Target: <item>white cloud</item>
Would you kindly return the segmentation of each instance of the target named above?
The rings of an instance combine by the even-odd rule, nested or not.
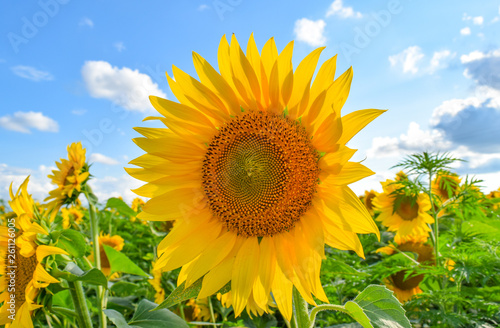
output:
[[[118,52],[121,52],[127,48],[125,47],[123,42],[119,41],[121,42],[115,42],[113,45],[116,49]]]
[[[467,159],[468,165],[470,169],[475,169],[486,166],[495,160],[500,160],[500,153],[484,153],[476,152],[471,150],[466,146],[459,146],[458,148],[450,152],[451,155],[458,158]]]
[[[10,199],[9,192],[9,187],[12,182],[13,190],[15,192],[24,180],[29,176],[30,176],[28,187],[28,192],[33,195],[34,200],[44,201],[42,200],[49,196],[47,192],[55,188],[50,182],[50,179],[46,176],[51,173],[51,171],[57,169],[54,167],[49,167],[42,165],[36,170],[34,170],[23,168],[11,167],[6,164],[0,164],[0,199],[8,200]]]
[[[482,25],[484,22],[484,18],[481,16],[476,16],[478,17],[473,17],[472,22],[473,20],[473,24],[478,25]]]
[[[20,77],[34,81],[38,82],[39,81],[48,81],[53,80],[53,77],[49,72],[38,70],[36,68],[29,66],[18,65],[11,68],[14,74],[15,74]]]
[[[477,16],[473,17],[466,14],[464,14],[462,20],[465,21],[473,21],[471,22],[475,25],[482,25],[484,22],[484,18],[481,16]]]
[[[80,20],[79,25],[80,26],[87,26],[91,28],[95,25],[94,24],[92,20],[87,17],[84,17]]]
[[[430,62],[430,65],[428,69],[429,73],[432,74],[436,71],[440,69],[446,68],[448,63],[450,59],[454,58],[456,54],[452,53],[448,50],[442,50],[444,51],[440,51],[434,52],[433,56]]]
[[[462,28],[460,31],[460,34],[463,35],[470,35],[471,33],[471,29],[468,27],[464,27],[466,28]]]
[[[84,109],[75,109],[70,112],[74,115],[80,116],[83,115],[88,111]]]
[[[500,57],[500,49],[496,49],[491,51],[487,53],[484,53],[480,51],[476,50],[471,52],[467,55],[463,55],[460,57],[461,61],[463,64],[468,63],[486,58],[489,58]]]
[[[408,73],[415,74],[419,71],[418,63],[424,58],[424,54],[422,52],[420,47],[416,46],[411,46],[399,53],[389,57],[389,61],[392,67],[400,67],[403,73]]]
[[[201,4],[198,8],[198,11],[203,11],[209,9],[209,6],[205,4]]]
[[[326,38],[324,35],[324,30],[326,23],[322,20],[313,21],[306,18],[303,18],[296,21],[294,29],[295,37],[297,40],[302,41],[312,46],[320,46],[326,44]]]
[[[351,18],[349,17],[357,18],[361,18],[362,14],[359,12],[355,12],[352,7],[344,7],[342,1],[343,0],[335,0],[330,6],[326,14],[326,17],[333,16],[333,15],[338,16],[342,18]]]
[[[54,120],[44,115],[40,112],[23,112],[19,111],[11,115],[6,115],[0,118],[0,127],[3,127],[5,129],[25,133],[31,133],[31,129],[35,129],[40,131],[49,132],[58,132],[59,128],[58,123]]]
[[[127,67],[119,68],[104,61],[87,61],[82,68],[82,76],[87,89],[92,97],[99,98],[104,98],[110,100],[114,103],[132,111],[136,111],[145,112],[153,109],[149,101],[149,95],[153,95],[166,98],[166,94],[154,83],[149,75],[141,73],[137,70],[133,70]]]
[[[134,198],[139,197],[130,190],[135,189],[143,185],[144,182],[137,180],[133,178],[127,174],[123,174],[122,176],[118,177],[107,176],[102,178],[93,178],[89,181],[89,185],[91,186],[94,193],[99,199],[99,201],[105,203],[108,198],[115,197],[123,197],[123,200],[129,204],[131,203]]]
[[[116,160],[112,158],[99,153],[92,153],[89,157],[89,162],[94,163],[99,163],[107,165],[116,165],[120,163]]]
[[[450,149],[451,143],[445,139],[443,133],[436,129],[428,131],[421,129],[419,124],[412,122],[409,125],[408,130],[406,134],[401,134],[399,138],[383,137],[377,137],[373,139],[371,148],[367,151],[367,155],[372,158],[393,157],[399,157],[405,154],[424,151],[434,151]]]

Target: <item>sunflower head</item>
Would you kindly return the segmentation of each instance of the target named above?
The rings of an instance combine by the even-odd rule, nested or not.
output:
[[[132,210],[136,211],[134,212],[139,212],[145,204],[145,203],[141,198],[137,197],[133,199],[131,206]]]
[[[61,162],[56,162],[58,170],[53,170],[51,175],[48,176],[53,184],[57,186],[55,189],[49,192],[49,196],[45,201],[51,201],[48,206],[51,209],[59,209],[62,205],[75,203],[82,189],[88,180],[90,175],[89,170],[89,165],[86,163],[85,158],[86,149],[82,148],[81,142],[73,143],[67,147],[68,155],[68,159],[61,159]]]
[[[0,266],[0,304],[4,303],[0,308],[0,325],[11,325],[11,327],[33,327],[31,312],[42,306],[34,303],[40,291],[51,283],[58,283],[57,279],[53,278],[45,269],[44,260],[47,256],[55,254],[68,254],[64,251],[56,247],[43,245],[43,240],[37,238],[38,234],[48,235],[47,231],[39,224],[40,220],[32,197],[27,190],[29,177],[21,185],[14,195],[11,184],[10,191],[11,199],[9,203],[15,214],[9,218],[4,226],[0,226],[0,260],[4,264]],[[15,288],[9,288],[12,276],[14,276]],[[8,313],[15,314],[14,322],[8,317]],[[15,298],[15,304],[11,306],[8,302],[11,298]]]
[[[73,223],[78,224],[76,225],[81,224],[83,220],[84,214],[79,206],[69,206],[71,207],[63,208],[62,207],[61,212],[63,219],[63,227],[64,229],[68,229],[72,224]]]
[[[122,250],[124,246],[124,240],[121,236],[117,235],[112,235],[100,233],[102,234],[99,237],[100,254],[101,262],[101,271],[108,277],[111,273],[111,266],[108,258],[104,249],[103,244],[111,247],[118,251]],[[90,261],[93,261],[93,253],[89,258]],[[113,274],[110,279],[117,277],[117,275]]]
[[[383,188],[383,192],[373,199],[373,203],[376,209],[382,213],[376,218],[391,231],[396,232],[399,236],[404,237],[410,235],[422,235],[426,236],[430,230],[427,224],[434,223],[434,218],[427,213],[431,208],[431,204],[427,195],[423,193],[415,194],[406,192],[403,184],[390,180],[381,183]]]
[[[396,172],[395,181],[399,181],[408,180],[408,175],[403,171],[399,171],[397,174]]]
[[[355,151],[347,147],[346,143],[367,124],[383,112],[379,110],[362,110],[341,117],[341,109],[346,101],[352,78],[352,68],[335,79],[336,56],[327,60],[314,75],[322,48],[314,50],[294,70],[292,64],[293,41],[279,54],[273,39],[268,40],[260,53],[252,35],[244,53],[233,34],[230,44],[223,36],[218,50],[219,72],[197,53],[192,54],[198,80],[173,66],[173,79],[167,74],[169,85],[179,103],[156,97],[149,98],[161,116],[147,118],[161,121],[167,128],[135,128],[143,137],[134,139],[135,143],[148,153],[130,162],[140,168],[129,168],[126,172],[147,183],[134,191],[140,196],[151,198],[143,207],[137,218],[155,221],[176,220],[174,227],[158,247],[159,256],[154,268],[166,270],[182,267],[179,284],[185,282],[187,287],[203,276],[202,289],[198,297],[203,298],[216,293],[231,280],[231,292],[225,295],[225,304],[232,304],[237,317],[246,308],[253,313],[268,312],[272,293],[278,307],[286,318],[291,318],[293,285],[297,288],[309,303],[314,304],[313,295],[322,300],[327,301],[319,279],[319,272],[324,254],[324,244],[343,250],[352,250],[363,257],[363,250],[356,233],[380,233],[369,213],[347,185],[374,173],[361,164],[349,161]]]
[[[457,195],[460,190],[460,186],[461,178],[457,174],[445,171],[442,171],[437,174],[435,178],[432,182],[432,192],[439,197],[439,199],[443,202],[456,195]]]
[[[405,239],[397,241],[403,241],[402,243],[396,244],[396,248],[392,247],[382,247],[376,251],[390,255],[400,252],[409,252],[416,253],[417,257],[416,260],[423,265],[435,265],[434,254],[434,250],[432,246],[425,244],[426,239],[421,236],[407,236]],[[424,274],[415,275],[405,278],[407,274],[407,270],[403,270],[391,275],[391,276],[385,280],[387,287],[393,291],[400,302],[404,303],[422,291],[418,285],[424,280]]]
[[[372,216],[374,213],[374,209],[373,200],[378,194],[376,191],[372,190],[368,191],[365,191],[365,194],[362,196],[360,198],[368,211]]]

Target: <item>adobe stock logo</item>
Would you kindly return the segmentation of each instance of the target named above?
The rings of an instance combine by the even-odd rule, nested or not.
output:
[[[38,34],[40,29],[47,25],[51,18],[55,17],[59,12],[60,6],[69,3],[70,0],[38,0],[38,6],[42,9],[34,13],[30,18],[24,16],[21,18],[22,24],[20,33],[10,32],[6,35],[13,50],[16,55],[19,51],[20,44],[26,44]]]

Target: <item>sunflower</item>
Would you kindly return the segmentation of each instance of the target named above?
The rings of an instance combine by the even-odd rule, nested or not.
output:
[[[49,235],[38,223],[34,222],[35,218],[34,212],[35,206],[31,196],[27,192],[27,185],[29,180],[27,177],[14,196],[11,185],[10,192],[11,198],[10,205],[16,215],[7,220],[7,226],[0,226],[0,258],[4,265],[0,266],[0,304],[4,304],[0,308],[0,325],[7,327],[33,327],[32,312],[42,306],[35,303],[36,298],[42,289],[53,283],[59,282],[46,271],[43,262],[46,257],[56,254],[68,254],[63,250],[54,246],[38,245],[37,234]]]
[[[485,196],[489,199],[491,199],[491,200],[500,198],[500,188],[497,189],[499,190],[492,191],[487,195]],[[492,207],[494,211],[500,208],[500,203],[494,203]]]
[[[137,197],[133,199],[131,206],[132,210],[133,210],[136,212],[140,212],[145,204],[145,202],[140,198]],[[137,220],[136,216],[133,216],[129,218],[131,222],[135,222]],[[147,225],[147,221],[143,220],[139,220],[144,224]]]
[[[99,244],[101,263],[101,271],[108,277],[111,273],[111,266],[108,258],[105,252],[103,245],[109,246],[118,251],[122,250],[124,246],[124,240],[121,236],[117,235],[112,235],[100,233],[102,234],[99,237]],[[94,260],[94,254],[89,255],[89,259],[92,263]],[[119,276],[115,272],[115,274],[111,275],[110,279],[113,279]]]
[[[368,191],[365,191],[365,194],[361,196],[360,195],[360,199],[363,203],[368,211],[372,216],[374,215],[374,211],[373,200],[378,194],[376,191],[372,190]]]
[[[83,185],[87,182],[89,175],[88,171],[89,167],[85,160],[85,156],[86,150],[82,148],[81,142],[71,144],[67,147],[68,153],[68,159],[61,159],[61,162],[56,162],[58,169],[52,171],[53,175],[48,176],[57,187],[57,188],[49,192],[50,196],[45,199],[45,201],[53,200],[48,205],[48,209],[54,209],[58,210],[63,204],[70,204],[76,201]]]
[[[408,175],[403,171],[398,171],[400,172],[396,173],[395,179],[396,181],[400,181],[407,180],[408,179]]]
[[[372,109],[357,111],[342,117],[340,111],[347,98],[352,78],[352,68],[334,80],[336,57],[326,60],[312,80],[322,48],[316,49],[304,59],[294,71],[292,65],[293,42],[289,43],[279,55],[273,38],[265,44],[260,55],[252,34],[244,54],[233,34],[230,45],[224,36],[218,50],[219,73],[200,55],[192,53],[199,81],[173,66],[173,79],[167,74],[169,85],[179,103],[151,96],[151,103],[162,116],[145,119],[160,120],[168,128],[136,128],[144,137],[133,139],[147,153],[129,163],[140,167],[126,169],[132,176],[148,183],[134,191],[137,195],[149,198],[138,218],[154,221],[176,220],[173,229],[158,246],[158,259],[154,267],[169,271],[182,266],[179,282],[189,286],[203,277],[199,300],[212,295],[231,282],[231,303],[237,317],[249,305],[268,312],[267,305],[272,293],[279,309],[288,320],[292,314],[292,292],[294,286],[310,304],[315,304],[313,295],[324,302],[328,301],[318,278],[325,244],[343,250],[353,250],[362,257],[364,252],[356,233],[379,233],[376,225],[365,207],[347,185],[374,173],[357,162],[348,162],[355,151],[345,145],[355,134],[384,111]]]
[[[151,272],[153,277],[153,278],[148,280],[148,281],[152,286],[155,290],[155,301],[158,305],[159,304],[165,299],[165,291],[163,287],[162,286],[162,276],[164,271],[161,270],[161,268],[157,268],[153,262],[153,267]]]
[[[208,303],[208,298],[198,300],[193,298],[186,303],[189,309],[184,308],[185,315],[186,317],[186,321],[203,321],[208,322],[211,318],[210,309]]]
[[[427,213],[431,208],[431,204],[427,195],[423,193],[416,195],[408,195],[400,191],[403,185],[391,180],[386,180],[385,182],[381,182],[384,192],[378,195],[373,201],[374,207],[381,212],[377,218],[384,226],[388,227],[388,231],[394,231],[402,237],[409,235],[427,235],[430,229],[427,225],[434,222],[433,217]]]
[[[410,276],[409,278],[405,279],[407,272],[405,269],[392,275],[384,281],[388,288],[394,291],[395,295],[401,303],[403,303],[409,300],[416,295],[422,293],[422,291],[419,286],[420,282],[424,279],[424,274]],[[397,244],[397,248],[391,247],[383,247],[377,250],[377,252],[389,255],[399,252],[409,252],[416,253],[418,262],[425,265],[434,265],[435,263],[433,253],[433,247],[425,244],[426,239],[421,236],[408,236],[406,240],[401,244]]]
[[[82,223],[84,215],[80,208],[76,206],[72,206],[68,208],[63,208],[62,207],[61,212],[63,219],[63,228],[66,229],[70,228],[72,223],[78,224]]]
[[[443,203],[451,197],[457,195],[460,190],[460,186],[461,178],[456,174],[449,172],[439,172],[436,177],[432,182],[432,192],[439,197],[439,198]]]

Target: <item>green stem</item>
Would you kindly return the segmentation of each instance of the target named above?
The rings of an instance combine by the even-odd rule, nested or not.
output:
[[[89,210],[91,233],[93,245],[94,259],[94,264],[95,268],[101,270],[101,262],[99,240],[99,224],[95,206],[91,202],[88,192],[86,190],[85,195],[89,204]],[[105,303],[104,290],[102,286],[97,286],[97,301],[99,320],[101,328],[107,328],[107,320],[103,310],[105,307]]]
[[[349,314],[348,311],[346,311],[344,307],[340,305],[328,304],[322,304],[324,305],[315,306],[317,307],[313,308],[310,314],[309,321],[310,319],[310,326],[307,328],[314,328],[315,319],[318,313],[322,311],[330,310],[339,311],[344,313]]]
[[[207,297],[207,299],[209,307],[212,324],[213,322],[215,325],[216,320],[215,322],[215,317],[212,303],[211,301],[211,297],[209,297],[211,296]]]
[[[68,281],[69,289],[75,308],[77,316],[77,320],[80,328],[92,328],[91,318],[88,310],[86,300],[81,282],[79,281],[72,282]]]
[[[438,213],[435,208],[434,203],[432,192],[432,173],[430,170],[429,175],[429,182],[428,193],[430,200],[433,217],[435,221],[434,224],[434,240],[433,238],[435,255],[436,266],[440,268],[439,249],[439,225],[438,216],[437,218]],[[438,282],[442,290],[442,288],[443,288],[440,280],[438,277]]]
[[[307,328],[311,327],[310,322],[308,307],[308,304],[301,295],[299,291],[295,287],[293,290],[293,299],[294,311],[292,321],[292,325],[296,324],[296,328]]]

